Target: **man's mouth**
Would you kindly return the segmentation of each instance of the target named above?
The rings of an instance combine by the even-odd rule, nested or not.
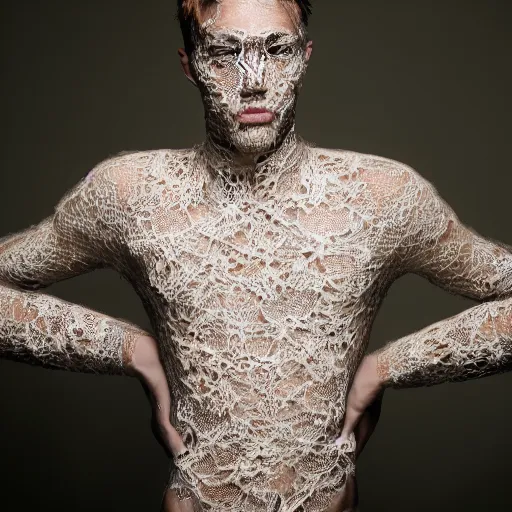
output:
[[[275,113],[269,110],[264,108],[260,108],[250,107],[240,112],[237,117],[238,121],[242,124],[267,124],[272,122],[275,118]]]

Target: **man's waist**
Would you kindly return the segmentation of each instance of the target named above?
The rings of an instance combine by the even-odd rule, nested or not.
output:
[[[270,480],[283,473],[292,473],[297,477],[315,479],[338,470],[342,473],[353,473],[355,454],[355,440],[352,435],[344,444],[339,445],[334,442],[324,443],[307,441],[302,439],[270,440],[266,443],[252,441],[227,443],[223,442],[199,442],[177,458],[175,464],[184,478],[192,485],[202,482],[212,485],[238,482],[257,477],[264,480],[268,478]]]

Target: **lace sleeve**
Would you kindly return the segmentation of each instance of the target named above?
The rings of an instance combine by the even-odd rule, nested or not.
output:
[[[119,169],[110,161],[97,167],[70,192],[66,195],[56,208],[54,215],[21,233],[0,240],[0,345],[0,356],[39,365],[81,371],[108,373],[129,373],[129,365],[135,337],[143,332],[137,327],[54,297],[32,291],[99,267],[113,266],[121,244],[119,223],[120,209],[117,194]]]
[[[416,185],[409,199],[409,215],[402,242],[398,250],[399,264],[402,270],[418,273],[437,285],[449,291],[482,301],[489,301],[386,346],[378,354],[378,367],[381,378],[388,386],[399,387],[431,385],[447,381],[472,379],[512,369],[512,251],[504,245],[486,240],[463,225],[430,185],[415,175]]]
[[[389,344],[378,353],[378,369],[381,379],[386,386],[398,388],[403,387],[428,386],[450,381],[459,381],[473,379],[512,370],[512,298],[481,304],[449,319],[444,320],[416,333]]]
[[[487,300],[512,296],[512,249],[504,244],[485,239],[461,223],[453,211],[441,198],[432,185],[414,173],[411,178],[412,186],[408,192],[409,197],[406,201],[409,211],[403,237],[398,250],[399,264],[402,271],[415,273],[423,276],[435,284],[451,292],[477,300]]]

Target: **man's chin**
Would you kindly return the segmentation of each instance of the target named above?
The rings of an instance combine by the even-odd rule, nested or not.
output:
[[[279,143],[279,132],[273,123],[266,124],[240,125],[239,129],[232,133],[232,144],[239,152],[244,153],[257,154],[266,153],[275,149]]]

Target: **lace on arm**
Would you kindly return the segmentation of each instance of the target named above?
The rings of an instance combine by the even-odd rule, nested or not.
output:
[[[448,291],[479,300],[501,299],[482,304],[411,335],[389,344],[378,353],[378,370],[383,383],[393,387],[406,387],[438,384],[447,381],[464,380],[494,374],[512,369],[512,281],[512,251],[503,245],[486,240],[462,225],[455,215],[430,185],[417,176],[417,186],[404,237],[398,251],[400,268],[420,274]]]
[[[39,365],[81,371],[108,373],[131,373],[130,362],[136,337],[145,333],[129,323],[111,318],[78,305],[69,303],[46,294],[23,291],[15,287],[33,290],[102,266],[112,266],[121,246],[120,207],[116,195],[119,168],[113,160],[100,165],[63,198],[57,207],[54,215],[23,232],[0,240],[0,344],[0,356]]]
[[[485,239],[461,223],[456,215],[437,193],[433,186],[417,175],[412,175],[415,182],[410,194],[413,198],[409,216],[406,223],[403,238],[398,249],[399,264],[404,272],[412,272],[423,276],[436,285],[448,291],[477,300],[487,300],[512,296],[512,249],[504,244]]]
[[[420,331],[389,344],[378,352],[378,370],[380,378],[385,385],[396,388],[434,385],[449,381],[459,381],[473,379],[512,370],[512,298],[484,303],[451,318],[437,323]]]

